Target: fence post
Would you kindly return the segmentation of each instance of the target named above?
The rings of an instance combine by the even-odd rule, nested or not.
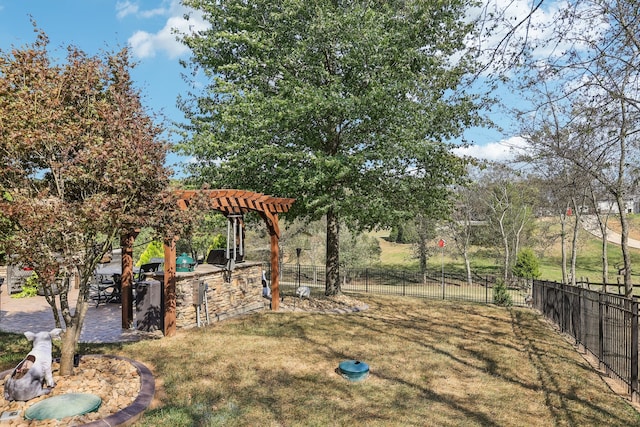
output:
[[[578,304],[579,328],[579,333],[575,335],[579,335],[579,344],[584,346],[585,342],[584,337],[584,327],[585,321],[583,313],[583,306],[585,298],[584,288],[579,288],[578,291],[579,297],[577,302]]]
[[[604,295],[601,291],[598,294],[598,318],[598,351],[599,367],[601,367],[604,359]]]
[[[638,353],[639,349],[638,334],[638,302],[637,297],[633,297],[632,302],[631,337],[631,376],[630,380],[631,392],[631,400],[637,402],[639,397],[638,370]]]
[[[488,283],[489,281],[488,276],[485,276],[485,304],[487,304],[489,303],[488,296]]]
[[[447,299],[447,296],[445,292],[445,285],[446,287],[444,279],[444,274],[442,274],[442,299]]]
[[[317,271],[317,267],[314,263],[313,268],[313,281],[314,287],[317,287],[317,281],[318,275]]]
[[[565,329],[565,309],[566,311],[565,302],[565,288],[564,283],[560,283],[560,329],[562,333],[566,332]]]
[[[406,285],[405,280],[405,272],[403,269],[402,274],[402,296],[405,296],[406,289],[405,288]]]
[[[368,268],[365,268],[365,293],[368,293]]]

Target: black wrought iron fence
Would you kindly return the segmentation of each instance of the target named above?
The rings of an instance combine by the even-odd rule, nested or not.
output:
[[[422,272],[398,269],[376,268],[340,268],[340,275],[341,288],[343,293],[367,293],[406,296],[423,298],[457,300],[485,303],[493,303],[493,288],[495,284],[495,276],[474,276],[470,284],[465,276],[444,273]],[[325,290],[325,267],[293,264],[281,264],[280,269],[280,293],[294,295],[296,286],[306,286],[312,289]],[[531,288],[529,284],[515,282],[506,287],[512,298],[513,304],[517,306],[525,306],[529,300]]]
[[[633,400],[639,401],[638,366],[639,345],[638,338],[638,301],[636,297],[628,298],[618,295],[547,281],[534,280],[532,290],[533,306],[552,322],[556,324],[562,332],[572,336],[578,344],[598,358],[599,362],[611,376],[620,380],[628,386],[628,391]]]

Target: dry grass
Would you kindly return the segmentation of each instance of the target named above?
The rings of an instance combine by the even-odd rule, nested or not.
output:
[[[143,426],[332,426],[353,425],[384,426],[640,426],[640,416],[626,400],[614,393],[575,349],[534,312],[526,309],[506,309],[475,304],[395,297],[372,297],[368,295],[357,297],[371,306],[366,312],[346,314],[321,314],[298,312],[265,312],[219,323],[197,330],[180,331],[175,337],[132,344],[83,346],[82,352],[120,354],[146,363],[154,372],[158,387],[155,404],[137,425]],[[0,366],[11,367],[27,347],[20,335],[0,333]],[[362,383],[350,383],[335,372],[340,361],[357,358],[371,365],[371,376]]]
[[[629,238],[640,240],[640,214],[627,214],[627,219],[629,227]],[[608,228],[618,233],[621,233],[621,227],[620,220],[618,216],[615,215],[610,217],[607,223]]]
[[[506,309],[472,304],[391,297],[360,297],[371,306],[366,312],[346,314],[282,313],[266,312],[220,323],[197,330],[181,331],[174,337],[122,346],[121,353],[151,366],[160,386],[154,408],[146,413],[141,426],[329,426],[356,425],[379,426],[624,426],[640,424],[640,416],[624,399],[613,393],[597,374],[572,347],[533,312],[525,309]],[[363,382],[350,383],[335,372],[339,362],[355,358],[370,364],[370,377]]]

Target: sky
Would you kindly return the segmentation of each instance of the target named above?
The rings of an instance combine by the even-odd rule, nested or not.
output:
[[[130,46],[134,60],[139,63],[131,75],[142,94],[144,105],[155,113],[160,113],[172,121],[183,122],[185,117],[176,105],[178,95],[187,93],[188,87],[181,75],[186,71],[179,63],[180,59],[188,58],[189,50],[177,40],[172,28],[184,33],[204,28],[205,24],[196,12],[187,10],[176,0],[0,0],[0,49],[5,50],[33,43],[35,36],[31,19],[46,33],[50,40],[49,49],[58,51],[61,58],[66,56],[65,46],[74,45],[91,55],[105,51],[116,51],[125,46]],[[504,134],[494,130],[474,129],[466,134],[476,145],[458,152],[489,160],[504,160],[512,154],[511,147],[522,143],[517,136]],[[503,114],[496,114],[493,118],[506,129],[511,128],[510,119]],[[174,166],[186,159],[170,154],[167,164]],[[187,21],[182,17],[191,11],[191,18]]]
[[[158,0],[123,1],[101,0],[0,0],[0,49],[5,50],[30,44],[36,40],[31,18],[46,33],[50,40],[49,49],[55,51],[59,58],[66,57],[66,46],[73,45],[91,55],[106,51],[117,51],[126,46],[130,46],[134,59],[138,64],[131,75],[142,96],[142,102],[149,110],[162,115],[173,121],[184,122],[184,116],[176,105],[178,95],[186,93],[188,86],[181,77],[185,70],[179,63],[179,59],[188,57],[188,49],[176,40],[171,28],[179,28],[186,31],[199,28],[205,24],[199,19],[184,20],[183,15],[188,12],[175,0],[162,1]],[[167,164],[174,166],[185,159],[170,154]]]

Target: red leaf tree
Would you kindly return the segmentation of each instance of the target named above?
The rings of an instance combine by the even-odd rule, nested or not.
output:
[[[67,47],[66,61],[51,56],[47,48],[49,42],[45,33],[36,28],[36,41],[31,45],[0,52],[0,190],[2,194],[0,212],[12,227],[3,243],[7,253],[23,264],[33,267],[55,316],[56,326],[66,325],[62,344],[61,375],[73,373],[73,359],[89,303],[89,288],[96,266],[122,232],[133,227],[171,223],[168,214],[174,205],[169,190],[169,170],[164,167],[168,145],[160,140],[163,130],[143,108],[139,93],[133,86],[130,73],[133,66],[127,49],[91,57],[75,47]],[[74,310],[69,306],[68,293],[75,274],[79,277],[79,296]],[[55,296],[53,284],[60,290]]]

